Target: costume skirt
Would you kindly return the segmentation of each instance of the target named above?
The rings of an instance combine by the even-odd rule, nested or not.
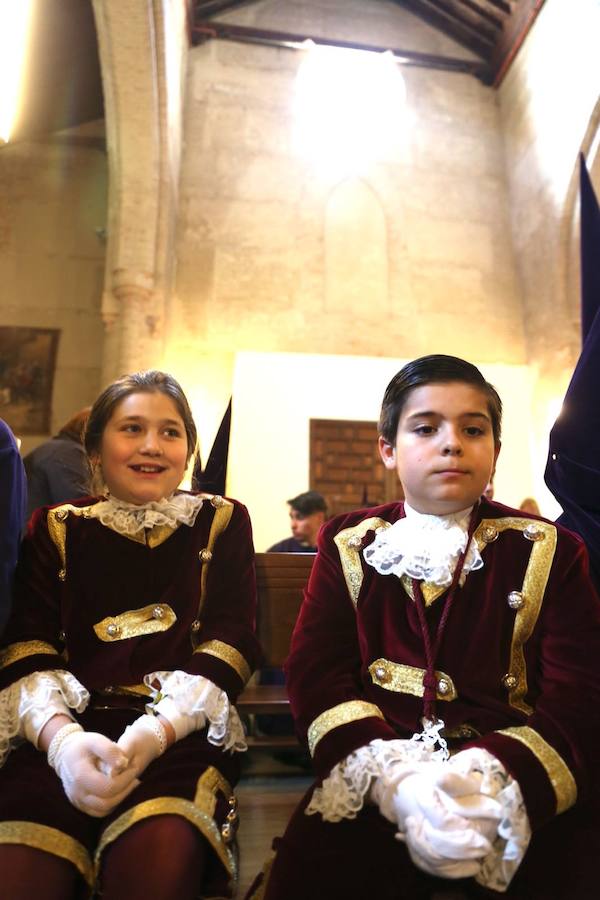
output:
[[[204,730],[192,734],[171,746],[164,755],[153,761],[141,776],[141,784],[105,818],[94,818],[76,809],[67,798],[57,775],[47,764],[46,756],[27,742],[13,751],[0,771],[0,843],[23,844],[57,855],[71,862],[92,889],[100,870],[103,851],[136,823],[150,817],[165,814],[182,816],[200,832],[212,850],[208,857],[203,884],[199,893],[201,898],[232,897],[237,882],[236,821],[236,803],[232,789],[239,777],[239,754],[226,752],[210,744]],[[143,701],[121,698],[116,706],[91,705],[78,719],[86,730],[99,732],[116,741],[124,730],[143,710]]]

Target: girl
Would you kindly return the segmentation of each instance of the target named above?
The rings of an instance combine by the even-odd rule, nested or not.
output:
[[[233,842],[237,813],[232,788],[238,777],[238,752],[245,749],[243,730],[233,702],[252,672],[260,653],[253,632],[255,593],[250,523],[244,506],[220,497],[177,491],[196,442],[196,431],[188,403],[178,383],[168,374],[154,371],[124,376],[104,390],[92,408],[84,441],[96,482],[104,484],[102,495],[36,511],[30,523],[18,569],[15,606],[0,657],[0,864],[4,897],[55,900],[85,896],[95,883],[104,899],[230,897],[237,876]]]
[[[305,736],[319,779],[298,808],[276,850],[270,870],[251,890],[253,900],[304,900],[307,896],[338,900],[422,900],[434,897],[480,898],[504,895],[521,900],[590,900],[597,895],[597,861],[600,850],[597,791],[600,714],[600,605],[589,578],[583,543],[568,531],[481,497],[492,476],[500,446],[501,402],[495,390],[468,361],[436,354],[410,362],[389,383],[381,410],[379,448],[385,467],[396,472],[406,500],[341,516],[325,524],[286,666],[288,690],[298,733]]]

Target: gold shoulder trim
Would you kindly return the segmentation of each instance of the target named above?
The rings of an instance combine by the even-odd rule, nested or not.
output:
[[[35,640],[31,641],[18,642],[7,646],[4,650],[0,652],[0,670],[1,670],[18,661],[29,656],[43,654],[56,655],[60,655],[52,644],[42,641]]]
[[[102,833],[95,853],[95,869],[99,872],[102,853],[113,842],[136,823],[157,815],[179,815],[196,827],[212,847],[233,882],[237,884],[238,874],[237,861],[232,851],[225,842],[220,830],[213,818],[215,803],[214,794],[207,787],[202,790],[197,790],[194,802],[177,797],[160,797],[145,801],[129,809],[111,823]]]
[[[176,622],[177,617],[173,609],[168,604],[160,603],[158,604],[151,604],[141,609],[128,611],[113,617],[108,617],[93,626],[95,632],[98,638],[105,642],[113,642],[139,636],[167,631]]]
[[[20,844],[52,854],[72,863],[90,887],[94,885],[94,873],[92,861],[88,852],[82,844],[70,836],[52,827],[27,821],[5,821],[0,824],[0,844]]]
[[[200,596],[196,620],[200,621],[206,594],[206,587],[210,563],[216,542],[221,534],[227,529],[233,513],[233,504],[224,498],[207,494],[201,494],[203,498],[209,499],[214,508],[215,512],[211,526],[207,545],[203,559],[200,580]],[[192,634],[192,640],[197,639],[197,632]]]
[[[363,571],[361,563],[360,548],[352,545],[360,543],[368,531],[380,528],[390,528],[392,524],[378,517],[370,517],[363,520],[356,525],[342,530],[334,537],[340,556],[342,569],[353,605],[356,606],[363,580]]]
[[[374,661],[368,668],[374,683],[385,690],[412,695],[418,697],[422,697],[424,693],[423,678],[425,674],[425,669],[393,662],[383,658]],[[447,701],[455,700],[459,695],[450,676],[440,671],[436,671],[435,675],[438,683],[437,699]]]
[[[366,718],[373,717],[384,719],[382,711],[374,704],[359,700],[354,700],[339,704],[323,712],[313,721],[309,727],[307,735],[310,753],[314,756],[317,745],[322,738],[337,727]]]
[[[536,731],[528,726],[501,729],[498,733],[506,735],[518,741],[528,748],[543,766],[555,792],[556,798],[556,815],[560,814],[574,805],[577,799],[577,787],[574,777],[563,759],[553,747]]]
[[[516,611],[512,638],[509,671],[515,679],[515,686],[510,690],[508,698],[510,705],[528,715],[534,712],[524,699],[528,689],[526,665],[523,647],[531,635],[538,619],[555,552],[557,540],[557,529],[553,524],[524,517],[506,517],[498,519],[485,519],[480,522],[474,534],[479,550],[483,552],[486,544],[494,540],[496,535],[508,530],[519,530],[531,543],[531,553],[521,589],[524,602],[520,609]],[[530,536],[532,527],[534,536]]]
[[[229,797],[233,795],[232,787],[218,769],[213,766],[208,766],[198,779],[198,787],[208,790],[215,794],[218,791],[225,796]]]
[[[200,645],[194,650],[194,654],[201,653],[205,653],[221,660],[233,668],[245,685],[249,679],[252,673],[250,667],[241,653],[234,647],[224,642],[215,639],[206,642]]]
[[[60,580],[64,581],[66,577],[66,521],[70,512],[77,516],[85,516],[91,506],[78,507],[71,504],[64,504],[48,511],[47,518],[47,525],[50,536],[59,553],[60,561],[60,569],[58,575]]]

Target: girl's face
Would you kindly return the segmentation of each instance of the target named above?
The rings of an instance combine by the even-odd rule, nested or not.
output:
[[[172,494],[181,482],[186,468],[188,448],[184,423],[173,401],[161,391],[131,393],[116,405],[102,435],[99,460],[104,480],[111,494],[118,499],[136,504],[159,500]]]
[[[380,453],[387,468],[396,470],[409,504],[419,512],[438,515],[452,513],[472,506],[482,494],[493,473],[499,449],[495,444],[486,394],[475,386],[461,382],[428,384],[415,388],[408,397],[400,415],[395,445],[391,446],[380,437]]]

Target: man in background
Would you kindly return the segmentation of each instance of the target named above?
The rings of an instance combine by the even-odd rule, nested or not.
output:
[[[288,500],[290,523],[293,537],[279,541],[269,548],[267,552],[276,552],[297,553],[316,552],[317,535],[326,518],[327,506],[325,499],[319,492],[310,490]]]

